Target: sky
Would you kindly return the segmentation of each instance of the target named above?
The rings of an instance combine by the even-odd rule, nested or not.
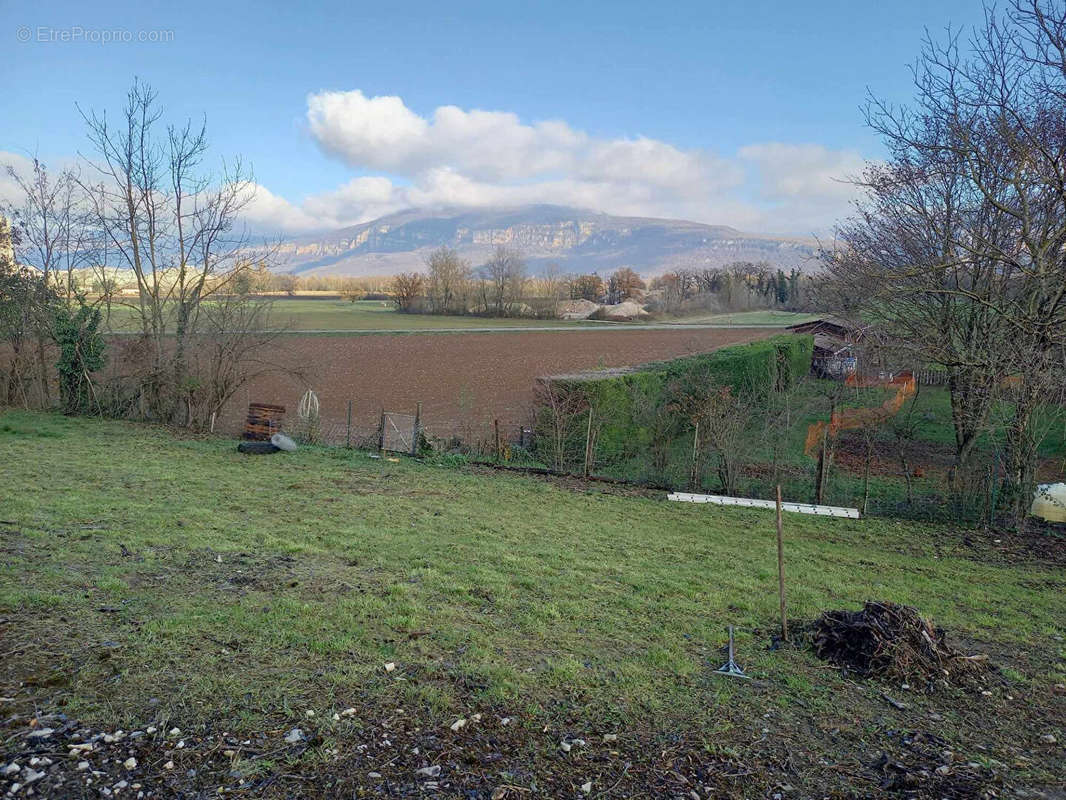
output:
[[[804,235],[825,233],[847,210],[855,193],[847,178],[884,155],[879,141],[864,125],[861,108],[868,91],[898,103],[912,95],[909,70],[926,30],[940,36],[947,26],[973,26],[983,14],[977,0],[903,0],[896,2],[619,2],[263,2],[18,2],[0,0],[0,162],[21,170],[34,155],[55,168],[92,156],[78,108],[118,113],[134,76],[157,89],[167,120],[206,119],[213,166],[240,155],[254,169],[255,195],[245,214],[253,227],[294,236],[351,225],[411,206],[506,206],[542,201],[628,215],[683,218],[761,233]],[[0,198],[11,196],[11,182],[0,179]]]

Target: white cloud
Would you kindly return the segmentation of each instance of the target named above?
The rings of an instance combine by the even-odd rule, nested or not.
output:
[[[755,181],[753,186],[765,209],[765,229],[770,230],[825,233],[833,223],[851,212],[850,202],[859,194],[850,181],[861,173],[867,162],[858,152],[851,150],[832,150],[820,145],[769,142],[745,146],[738,151],[738,158],[755,171]]]
[[[357,170],[386,173],[376,178],[358,178],[336,190],[307,200],[302,207],[320,220],[363,221],[407,206],[495,206],[538,202],[581,206],[610,213],[685,218],[773,232],[807,233],[827,227],[846,210],[854,189],[842,180],[861,169],[863,161],[856,152],[832,150],[816,144],[754,143],[725,158],[706,149],[685,149],[647,137],[596,138],[559,120],[525,123],[515,113],[442,106],[425,117],[413,111],[398,96],[366,97],[360,90],[319,92],[308,96],[307,120],[310,132],[323,151]]]
[[[856,152],[848,150],[830,150],[817,144],[791,144],[772,142],[751,145],[741,148],[738,154],[740,158],[753,164],[759,172],[761,192],[770,200],[806,198],[845,200],[854,196],[854,187],[847,181],[860,173],[866,161]]]
[[[309,132],[323,151],[360,174],[334,189],[293,202],[260,185],[245,211],[245,219],[257,230],[295,234],[355,225],[410,207],[484,207],[542,203],[576,206],[621,215],[678,218],[732,226],[753,232],[802,234],[824,231],[846,213],[855,189],[845,180],[860,171],[864,161],[856,151],[830,149],[820,145],[777,142],[753,143],[725,156],[703,148],[684,148],[644,136],[608,138],[592,136],[560,120],[525,122],[512,112],[441,106],[424,117],[395,96],[369,97],[357,90],[317,92],[308,96],[306,115]],[[0,176],[0,198],[6,193]]]
[[[304,209],[293,204],[284,198],[274,194],[265,187],[257,184],[249,184],[247,188],[248,195],[247,202],[242,212],[244,219],[252,228],[264,230],[279,230],[289,233],[304,232],[322,228],[323,218],[314,216]]]
[[[481,185],[494,185],[515,189],[536,182],[566,182],[604,188],[634,183],[658,188],[679,199],[694,198],[739,184],[744,177],[738,166],[703,150],[683,150],[667,143],[643,137],[610,139],[592,137],[558,120],[525,124],[512,112],[461,109],[455,106],[439,106],[428,119],[416,115],[397,97],[368,97],[358,91],[322,92],[309,96],[307,116],[310,132],[325,152],[358,169],[382,170],[412,181],[415,185],[440,184],[433,174],[446,170]]]

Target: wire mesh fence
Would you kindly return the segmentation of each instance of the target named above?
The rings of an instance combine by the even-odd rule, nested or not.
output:
[[[695,424],[659,436],[653,428],[638,438],[604,436],[605,422],[586,409],[522,420],[473,411],[465,420],[443,419],[420,415],[419,408],[377,411],[372,422],[348,407],[322,407],[312,417],[289,413],[280,428],[300,443],[367,450],[386,449],[430,459],[441,458],[668,490],[773,499],[779,484],[786,500],[852,507],[867,515],[977,524],[994,522],[1000,504],[1004,465],[997,450],[978,451],[966,468],[956,471],[922,468],[921,443],[864,440],[860,434],[839,437],[825,456],[825,464],[770,441],[773,430],[743,430],[729,448],[711,446]],[[404,437],[389,429],[392,420],[403,421],[413,431]]]

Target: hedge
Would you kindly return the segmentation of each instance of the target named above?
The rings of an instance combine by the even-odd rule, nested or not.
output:
[[[629,459],[653,448],[666,446],[686,429],[687,421],[680,412],[663,414],[663,410],[680,406],[686,398],[703,396],[713,387],[729,387],[735,392],[758,397],[773,391],[786,389],[809,372],[813,350],[813,337],[806,335],[780,335],[761,341],[728,347],[707,353],[647,364],[634,371],[608,377],[562,378],[551,382],[553,389],[572,398],[571,409],[592,407],[598,433],[597,453],[605,458]],[[576,424],[566,444],[566,461],[574,463],[581,459],[584,446],[585,427]],[[538,415],[538,443],[545,444],[550,417],[546,407]],[[541,456],[550,461],[556,454],[543,452]]]

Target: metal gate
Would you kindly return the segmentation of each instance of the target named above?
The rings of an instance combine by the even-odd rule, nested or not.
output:
[[[413,455],[417,453],[420,422],[418,415],[403,414],[391,412],[382,412],[380,440],[380,449],[384,451],[409,453]]]

